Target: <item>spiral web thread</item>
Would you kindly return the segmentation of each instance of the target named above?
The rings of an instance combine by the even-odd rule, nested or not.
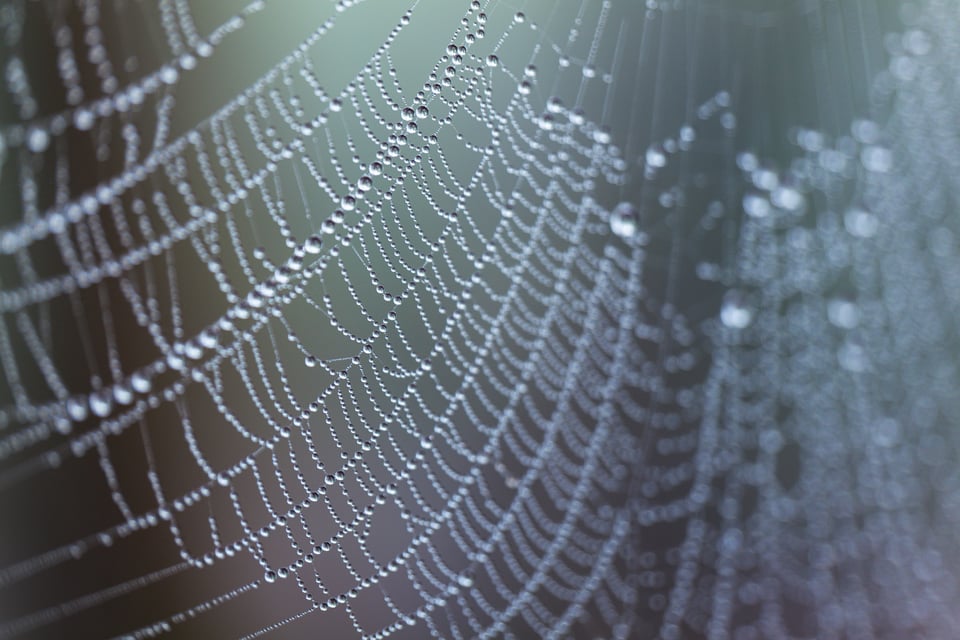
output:
[[[35,503],[12,514],[22,532],[55,522],[4,551],[0,590],[47,589],[0,625],[3,637],[72,628],[136,638],[195,633],[208,623],[232,637],[325,632],[332,637],[905,637],[948,637],[957,626],[958,475],[956,464],[958,279],[954,115],[958,19],[947,3],[909,5],[884,41],[877,3],[782,3],[766,11],[712,2],[539,4],[465,3],[444,22],[449,5],[421,0],[405,11],[376,0],[333,3],[317,29],[262,77],[211,113],[183,126],[184,84],[277,7],[257,1],[204,31],[187,1],[161,0],[154,8],[134,3],[10,3],[2,8],[7,109],[17,115],[2,128],[3,183],[15,197],[2,226],[0,491]],[[827,86],[841,77],[826,57],[871,77],[851,106],[830,95],[819,104],[820,127],[768,128],[791,143],[784,162],[759,123],[756,88],[734,72],[706,81],[710,24],[730,28],[723,55],[746,66],[763,45],[737,52],[735,32],[773,34],[799,18],[815,38],[812,79]],[[354,77],[329,90],[326,42],[380,13],[396,19]],[[52,99],[33,77],[26,38],[47,28],[61,93]],[[106,39],[126,19],[145,25],[159,60],[130,63],[141,44]],[[424,26],[434,20],[452,29],[427,66],[410,70]],[[604,126],[618,110],[630,114],[626,126]],[[856,38],[868,53],[850,55],[843,42]],[[669,66],[677,33],[684,60]]]

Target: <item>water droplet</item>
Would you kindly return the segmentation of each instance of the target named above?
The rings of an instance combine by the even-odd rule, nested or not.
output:
[[[66,435],[72,432],[73,426],[71,421],[61,416],[55,419],[55,427],[58,432],[64,435]]]
[[[141,372],[137,372],[132,375],[130,381],[132,388],[139,393],[146,393],[150,391],[151,387],[151,383],[150,378]]]
[[[164,84],[171,85],[175,83],[179,76],[179,71],[175,67],[168,65],[165,66],[160,69],[160,79]]]
[[[736,158],[737,165],[742,171],[751,172],[758,170],[759,162],[755,154],[748,152],[744,152],[737,155],[737,160]]]
[[[749,194],[744,197],[743,202],[744,211],[750,216],[756,218],[761,218],[766,217],[769,213],[771,208],[770,203],[767,199],[755,194]]]
[[[655,145],[648,148],[645,158],[646,158],[646,163],[648,167],[661,168],[665,166],[667,161],[667,158],[662,149]]]
[[[199,334],[198,339],[200,345],[207,349],[213,349],[217,346],[218,340],[218,329],[210,327],[205,329]]]
[[[727,327],[735,329],[743,329],[749,326],[753,320],[753,311],[748,304],[746,297],[741,291],[731,290],[725,294],[722,305],[720,315],[721,322]]]
[[[836,327],[844,329],[852,329],[858,325],[859,321],[859,308],[854,302],[846,299],[834,299],[829,302],[827,306],[827,312],[829,321]]]
[[[401,117],[403,121],[409,122],[413,120],[416,116],[415,111],[409,107],[404,107],[401,112]]]
[[[873,144],[879,139],[881,131],[879,126],[874,121],[862,119],[856,119],[851,126],[851,131],[855,139],[864,144]]]
[[[932,43],[930,35],[925,31],[918,29],[912,29],[903,35],[903,43],[904,49],[913,55],[918,56],[923,56],[928,54],[932,48]]]
[[[105,391],[100,391],[91,395],[89,401],[90,410],[91,410],[93,414],[99,417],[104,417],[110,414],[113,406],[111,394]]]
[[[30,129],[27,135],[26,141],[28,149],[35,153],[39,153],[45,151],[49,145],[50,139],[49,134],[45,129],[35,127]]]
[[[862,209],[855,208],[849,210],[844,217],[844,226],[851,235],[861,238],[869,238],[875,235],[879,227],[879,220],[871,213]]]
[[[861,153],[861,161],[863,165],[867,170],[879,173],[887,173],[892,169],[893,163],[893,153],[888,149],[877,146],[867,146]]]
[[[875,441],[879,446],[886,447],[890,447],[897,443],[900,437],[900,426],[898,422],[891,418],[882,418],[875,423],[873,436]]]
[[[497,56],[491,53],[486,59],[486,63],[488,67],[497,67],[499,64],[499,60]]]
[[[67,400],[66,406],[69,417],[76,422],[81,422],[88,416],[88,407],[86,402],[79,398],[71,398]]]
[[[635,207],[630,203],[626,202],[622,202],[616,206],[610,216],[610,223],[611,231],[616,235],[622,238],[628,238],[633,236],[637,233],[639,214]]]
[[[521,23],[525,22],[525,14],[522,12],[517,12],[514,16],[514,21],[517,23]]]
[[[779,187],[771,194],[771,200],[773,204],[781,209],[789,211],[797,211],[803,206],[804,202],[802,194],[797,190],[791,187]]]
[[[772,170],[761,168],[757,168],[751,172],[750,178],[754,185],[760,189],[766,191],[771,191],[779,185],[779,176]]]
[[[822,150],[825,143],[825,137],[821,132],[812,130],[805,129],[798,132],[797,137],[797,141],[800,146],[807,151],[818,152]]]
[[[601,127],[596,129],[593,133],[593,140],[599,144],[609,144],[612,140],[612,136],[610,131],[605,127]],[[571,121],[573,121],[575,117],[571,117]]]
[[[321,236],[317,235],[311,235],[306,241],[304,245],[304,249],[306,253],[316,255],[321,251],[322,244],[322,240]]]
[[[87,109],[78,109],[74,115],[74,124],[77,129],[83,131],[91,129],[95,121],[93,113]]]
[[[838,360],[842,368],[853,373],[859,373],[865,371],[868,365],[868,361],[866,352],[861,345],[852,342],[846,342],[839,350],[837,355]]]
[[[119,384],[114,387],[113,393],[115,401],[121,405],[128,405],[132,403],[134,398],[134,395],[131,388],[124,384]]]

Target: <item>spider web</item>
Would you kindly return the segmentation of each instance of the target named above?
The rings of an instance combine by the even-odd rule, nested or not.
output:
[[[635,638],[948,637],[957,626],[958,384],[957,144],[954,140],[958,18],[948,4],[683,2],[341,2],[300,10],[275,1],[211,8],[176,0],[144,4],[54,1],[0,6],[4,61],[0,249],[0,488],[5,516],[0,552],[1,636],[192,637],[571,637]]]

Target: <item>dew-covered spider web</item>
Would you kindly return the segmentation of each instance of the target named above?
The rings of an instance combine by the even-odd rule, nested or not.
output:
[[[3,0],[0,17],[0,637],[379,638],[953,638],[960,627],[960,126],[960,15],[950,0],[480,0],[203,1],[199,0]]]

